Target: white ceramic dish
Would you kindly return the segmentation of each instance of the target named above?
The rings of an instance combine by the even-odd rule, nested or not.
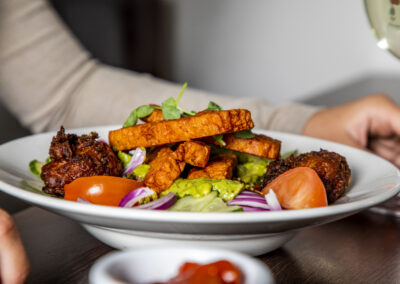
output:
[[[290,134],[266,131],[255,131],[282,140],[282,152],[297,149],[301,152],[323,149],[337,152],[346,157],[352,171],[352,179],[349,191],[333,205],[322,208],[268,212],[202,213],[170,212],[120,208],[72,202],[46,196],[26,185],[26,181],[33,182],[38,180],[29,172],[28,163],[34,159],[44,160],[48,155],[48,149],[54,132],[31,136],[0,145],[0,189],[6,193],[33,204],[68,217],[82,223],[85,228],[98,239],[113,247],[121,249],[143,247],[150,245],[175,245],[208,246],[231,249],[254,255],[259,255],[280,247],[298,231],[307,227],[335,221],[388,200],[400,191],[400,174],[398,169],[388,162],[372,154],[336,143]],[[119,128],[117,126],[68,130],[71,132],[79,134],[97,131],[101,137],[107,138],[109,130]]]
[[[142,284],[166,281],[176,275],[180,266],[187,261],[205,264],[220,260],[228,260],[238,267],[245,279],[245,284],[269,284],[274,283],[273,276],[265,264],[258,260],[238,252],[231,251],[212,248],[197,248],[171,247],[153,247],[155,248],[128,250],[111,253],[99,259],[92,267],[89,274],[89,284],[95,284],[124,283],[140,283]]]

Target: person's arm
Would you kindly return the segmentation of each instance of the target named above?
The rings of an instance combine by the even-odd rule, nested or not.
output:
[[[131,111],[139,105],[151,103],[160,103],[168,97],[175,97],[180,93],[181,85],[175,84],[146,75],[107,66],[96,61],[80,44],[60,19],[46,0],[20,0],[16,1],[0,0],[0,98],[22,123],[34,132],[57,129],[63,124],[66,128],[112,124],[122,124]],[[315,113],[316,108],[302,105],[273,106],[263,101],[246,97],[242,99],[217,95],[188,88],[181,102],[183,107],[192,110],[201,110],[206,108],[209,101],[215,101],[225,109],[234,108],[245,108],[250,109],[257,128],[271,129],[292,132],[301,133],[308,118]]]
[[[0,283],[9,284],[20,284],[25,282],[29,273],[29,262],[17,230],[11,216],[6,212],[0,208]]]
[[[390,161],[398,167],[400,167],[400,107],[393,102],[390,97],[384,94],[374,94],[348,103],[325,109],[315,113],[306,124],[303,133],[305,135],[316,137],[341,143],[365,150],[369,150],[378,155]]]

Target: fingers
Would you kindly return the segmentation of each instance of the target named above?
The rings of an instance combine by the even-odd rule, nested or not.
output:
[[[374,138],[370,140],[369,145],[369,149],[370,149],[376,154],[396,165],[398,167],[400,167],[400,138],[397,136],[393,136],[389,138]]]
[[[370,134],[374,135],[387,136],[394,134],[400,135],[400,108],[388,95],[382,94],[378,94],[370,96],[363,98],[363,106],[364,112],[369,113],[370,129]]]
[[[305,135],[323,139],[332,141],[344,144],[361,149],[366,149],[367,141],[367,124],[362,120],[359,122],[355,122],[351,125],[346,124],[348,121],[347,116],[349,106],[350,105],[344,105],[342,106],[326,109],[318,112],[311,117],[303,130],[303,134]]]
[[[11,216],[6,213],[5,211],[0,209],[0,278],[3,284],[19,284],[25,282],[29,273],[29,262],[17,230]]]
[[[400,167],[400,107],[395,104],[388,95],[380,94],[376,94],[345,104],[323,110],[311,117],[304,129],[303,134],[337,142],[360,148],[365,150],[367,146],[373,152]],[[374,137],[372,140],[368,137]]]

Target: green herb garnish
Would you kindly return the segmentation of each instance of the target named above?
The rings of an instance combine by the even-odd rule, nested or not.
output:
[[[247,139],[256,137],[255,136],[255,134],[250,130],[242,130],[244,131],[239,131],[232,134],[237,138],[242,138]]]
[[[177,105],[177,101],[173,98],[172,97],[163,102],[161,108],[162,108],[162,112],[164,119],[168,120],[175,119],[179,119],[181,116],[181,112],[178,108]]]
[[[190,111],[184,109],[178,105],[181,98],[187,86],[187,83],[184,83],[184,84],[176,100],[172,96],[163,102],[161,107],[163,116],[165,120],[177,119],[181,118],[182,114],[182,113],[188,116],[192,116],[196,114],[196,112]]]
[[[135,125],[136,125],[136,124],[138,120],[137,113],[136,114],[136,109],[132,111],[126,120],[123,125],[123,128],[129,127]]]
[[[214,111],[218,111],[222,110],[222,109],[219,105],[214,102],[210,101],[208,105],[208,106],[207,110]]]
[[[155,106],[147,105],[142,105],[132,111],[126,120],[123,125],[123,128],[132,126],[137,124],[138,118],[143,118],[151,114],[156,108]]]
[[[150,105],[141,105],[143,106],[139,106],[136,110],[136,113],[138,118],[143,118],[149,116],[155,109],[155,107]]]
[[[182,88],[177,98],[177,99],[171,97],[164,101],[160,107],[152,105],[143,105],[139,107],[132,111],[124,123],[123,128],[132,126],[137,124],[139,118],[143,118],[149,115],[156,109],[162,110],[163,118],[167,120],[175,119],[179,119],[183,116],[192,116],[197,113],[193,111],[188,111],[184,109],[178,105],[181,98],[187,86],[187,83],[185,83]]]
[[[163,117],[166,120],[178,119],[182,117],[186,117],[195,115],[197,113],[194,111],[190,111],[186,110],[179,106],[179,103],[185,90],[187,86],[187,83],[184,83],[180,92],[176,99],[171,97],[162,102],[161,107],[156,106],[152,105],[143,105],[139,107],[132,111],[124,123],[123,128],[132,126],[137,124],[139,118],[143,118],[149,115],[156,109],[161,109]],[[223,110],[220,106],[214,102],[210,101],[207,110],[218,111]],[[217,141],[221,143],[221,145],[225,145],[221,138],[221,139]]]
[[[214,135],[213,137],[220,145],[225,146],[226,146],[226,144],[223,140],[223,134],[217,134],[219,135]]]

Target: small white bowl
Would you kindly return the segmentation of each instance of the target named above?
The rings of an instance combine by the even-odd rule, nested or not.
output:
[[[106,255],[99,259],[92,267],[89,274],[89,284],[131,283],[139,283],[143,284],[166,281],[178,274],[178,270],[181,265],[186,262],[194,262],[204,264],[220,260],[227,260],[231,262],[239,268],[244,276],[244,283],[249,284],[261,284],[274,283],[273,277],[267,266],[260,261],[244,254],[232,251],[213,248],[195,248],[173,247],[155,247],[147,249],[138,249],[114,252]]]

